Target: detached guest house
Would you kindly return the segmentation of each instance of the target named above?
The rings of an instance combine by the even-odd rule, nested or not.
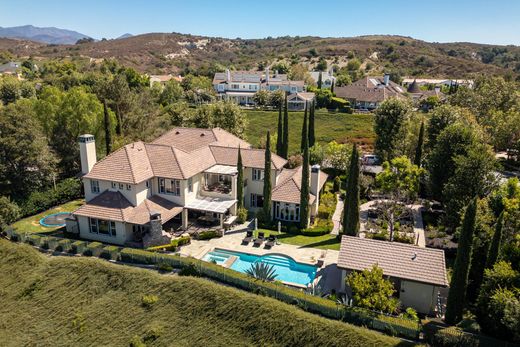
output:
[[[396,291],[395,296],[399,298],[404,307],[412,307],[421,313],[430,314],[434,312],[437,302],[437,298],[440,288],[448,287],[444,254],[443,250],[422,247],[395,242],[376,240],[343,235],[337,265],[342,271],[342,291],[349,291],[345,286],[345,278],[351,271],[360,271],[371,268],[375,263],[383,270],[383,274],[393,282]]]
[[[264,150],[252,148],[250,144],[221,129],[175,128],[150,143],[134,142],[119,149],[96,163],[95,138],[91,135],[83,135],[79,137],[82,172],[86,203],[73,213],[73,218],[67,221],[67,230],[78,234],[82,238],[122,245],[128,244],[145,246],[167,242],[171,237],[171,232],[180,229],[187,230],[192,224],[201,223],[220,229],[237,214],[237,160],[240,147],[244,171],[244,206],[252,212],[263,206]],[[302,168],[284,169],[286,160],[272,153],[271,167],[273,218],[290,222],[299,222],[299,201]],[[328,176],[315,165],[311,171],[309,204],[311,217],[317,213],[319,194]]]

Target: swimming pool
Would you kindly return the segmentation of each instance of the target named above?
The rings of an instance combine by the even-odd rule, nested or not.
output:
[[[201,260],[211,262],[213,261],[220,265],[222,265],[232,257],[236,257],[236,259],[229,268],[244,273],[256,262],[262,262],[274,267],[275,272],[277,275],[276,280],[302,285],[306,286],[313,281],[316,275],[317,268],[315,266],[299,263],[295,261],[291,258],[281,254],[269,254],[262,256],[219,249],[216,249],[207,253]]]

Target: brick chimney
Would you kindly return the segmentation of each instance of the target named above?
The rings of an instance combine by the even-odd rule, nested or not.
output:
[[[78,141],[79,141],[80,151],[81,166],[82,174],[84,175],[88,174],[92,169],[97,160],[96,155],[95,139],[93,135],[89,134],[84,134],[79,136]]]

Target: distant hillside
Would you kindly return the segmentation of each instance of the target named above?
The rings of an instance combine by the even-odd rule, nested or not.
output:
[[[23,25],[25,26],[9,27],[0,27],[0,37],[9,38],[18,38],[51,44],[75,44],[80,39],[85,38],[89,38],[89,36],[74,31],[52,27],[37,27],[30,25]]]
[[[51,257],[43,255],[28,245],[14,244],[0,238],[0,341],[2,346],[188,346],[401,346],[413,345],[392,337],[337,321],[326,319],[273,299],[224,286],[202,278],[160,275],[151,271],[113,264],[97,259],[69,257]]]
[[[133,37],[133,35],[129,33],[126,33],[116,38],[117,39],[121,39],[126,38]]]
[[[238,69],[253,69],[282,60],[288,63],[299,62],[315,66],[321,57],[325,58],[330,65],[344,66],[353,57],[359,58],[363,63],[362,68],[367,69],[369,73],[396,72],[403,76],[461,78],[470,77],[477,73],[504,75],[516,78],[520,75],[520,46],[503,46],[466,43],[431,43],[407,37],[381,35],[346,38],[286,37],[259,39],[230,39],[198,36],[174,33],[150,33],[114,40],[105,40],[72,46],[41,47],[34,50],[33,54],[43,57],[59,58],[64,57],[115,58],[124,64],[135,68],[142,72],[155,73],[179,73],[202,67],[206,68],[209,74],[217,68],[230,67]],[[18,47],[10,51],[23,55],[27,53]]]

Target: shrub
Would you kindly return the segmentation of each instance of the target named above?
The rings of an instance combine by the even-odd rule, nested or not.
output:
[[[332,97],[329,104],[329,109],[337,110],[345,112],[349,112],[351,111],[350,102],[344,99],[337,97]]]
[[[158,296],[154,295],[144,295],[142,296],[141,305],[146,308],[150,308],[159,300]]]
[[[26,216],[33,215],[48,209],[54,206],[62,204],[71,200],[76,199],[81,197],[81,183],[79,179],[73,178],[68,178],[56,184],[56,189],[52,188],[44,191],[36,191],[30,194],[26,201],[22,204],[22,216]]]
[[[118,256],[119,247],[110,245],[103,248],[99,256],[102,258],[109,260],[117,260]]]
[[[244,223],[247,221],[248,211],[246,208],[242,207],[243,208],[239,208],[237,212],[237,219],[238,223]]]
[[[193,263],[189,263],[179,271],[179,275],[182,276],[194,276],[198,277],[201,275],[200,272]]]
[[[156,265],[156,269],[161,272],[172,272],[173,270],[173,266],[167,263],[163,262],[160,263]]]
[[[20,216],[20,209],[16,203],[11,202],[9,198],[0,195],[0,231],[6,226],[11,224],[17,220]]]
[[[340,192],[341,184],[341,180],[339,176],[337,176],[334,178],[333,185],[333,192],[336,192],[334,193]]]
[[[73,242],[71,246],[71,253],[79,254],[83,254],[83,253],[85,250],[86,246],[86,242],[84,241],[79,240],[74,242]]]
[[[163,245],[151,247],[147,248],[148,251],[156,252],[157,251],[172,251],[172,252],[176,251],[178,247],[187,244],[189,244],[191,240],[190,236],[183,236],[181,237],[176,239],[172,239],[170,244]]]
[[[220,233],[218,231],[214,230],[206,230],[208,231],[203,231],[197,234],[197,239],[200,240],[207,240],[218,237],[221,237]]]
[[[83,254],[84,255],[89,256],[93,256],[98,257],[101,253],[103,249],[103,244],[99,242],[89,242]]]

